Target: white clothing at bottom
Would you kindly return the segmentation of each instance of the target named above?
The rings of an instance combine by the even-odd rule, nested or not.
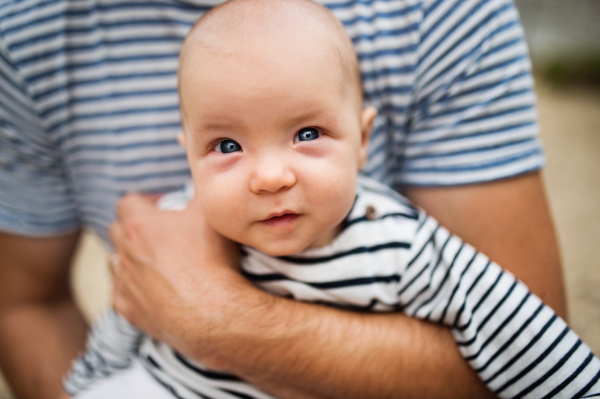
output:
[[[174,396],[164,387],[143,367],[139,361],[133,361],[131,367],[121,372],[112,374],[111,376],[94,384],[88,389],[75,396],[73,399],[167,399],[174,399]]]

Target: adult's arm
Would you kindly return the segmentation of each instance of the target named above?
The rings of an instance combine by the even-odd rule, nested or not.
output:
[[[84,345],[87,327],[85,321],[75,305],[69,286],[69,265],[79,237],[79,232],[52,238],[29,238],[0,233],[0,367],[17,397],[24,399],[33,399],[56,398],[62,390],[62,378],[70,366],[72,360]]]
[[[470,370],[464,369],[464,360],[455,356],[449,348],[455,349],[455,344],[444,329],[433,330],[431,325],[415,322],[411,324],[401,317],[388,315],[336,318],[333,310],[329,316],[316,310],[307,325],[294,325],[296,313],[308,315],[299,305],[296,310],[289,309],[290,315],[287,321],[297,335],[288,337],[287,345],[294,348],[294,342],[301,342],[302,346],[290,354],[288,369],[283,368],[277,378],[290,380],[287,372],[295,367],[304,366],[305,373],[315,380],[303,379],[300,372],[298,378],[306,384],[323,384],[322,397],[446,397],[484,397],[488,393],[476,392],[478,385],[470,377]],[[542,183],[539,172],[510,179],[472,186],[433,189],[415,188],[407,190],[407,194],[453,230],[466,237],[476,248],[481,248],[530,286],[533,292],[540,296],[564,318],[566,314],[559,253]],[[253,382],[260,384],[263,372],[258,366],[254,371],[259,379]],[[258,351],[264,351],[266,346],[257,339]],[[336,395],[335,386],[349,389]],[[286,345],[281,345],[279,353],[286,353]],[[273,358],[269,358],[264,367],[268,367]],[[287,356],[271,352],[270,356]],[[301,339],[304,334],[309,338]]]
[[[114,303],[118,310],[140,327],[208,366],[232,372],[278,396],[286,398],[321,397],[484,397],[488,394],[460,356],[448,330],[396,314],[357,314],[276,297],[251,287],[218,252],[226,252],[215,237],[209,237],[201,217],[189,210],[178,213],[158,212],[147,200],[132,195],[120,204],[121,223],[113,226],[112,235],[123,259],[122,265],[116,272],[117,287]],[[553,235],[546,230],[550,221],[538,175],[525,175],[513,179],[475,186],[448,189],[464,201],[464,208],[456,205],[451,213],[456,216],[461,211],[465,218],[457,217],[466,229],[470,217],[472,229],[491,231],[487,239],[509,241],[514,232],[524,230],[546,243],[534,240],[510,247],[488,244],[492,260],[510,253],[514,263],[507,267],[522,276],[537,273],[536,267],[546,268],[547,257],[535,256],[534,247],[549,248],[556,246]],[[502,214],[512,205],[510,229],[506,230],[491,215]],[[535,291],[539,296],[561,297],[560,283],[558,293]],[[487,206],[473,208],[468,201],[472,196]],[[469,240],[477,247],[487,242],[476,237]],[[448,204],[449,195],[439,202],[442,208]],[[558,273],[552,280],[561,281]],[[456,231],[457,227],[450,224],[450,229]]]
[[[214,248],[222,248],[215,237],[199,241],[208,234],[200,216],[188,211],[177,213],[158,212],[147,200],[132,195],[120,204],[121,223],[113,226],[112,235],[125,261],[115,275],[119,286],[115,298],[116,308],[141,328],[209,366],[229,371],[281,397],[287,398],[354,397],[484,397],[488,394],[460,356],[448,330],[396,314],[357,314],[276,297],[251,287],[224,259]],[[530,285],[534,292],[564,314],[564,307],[558,253],[544,194],[538,173],[490,183],[456,188],[407,190],[407,194],[443,221],[454,232],[465,235],[475,247],[481,248]]]

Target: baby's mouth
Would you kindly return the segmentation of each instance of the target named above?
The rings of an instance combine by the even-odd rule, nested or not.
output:
[[[266,219],[262,220],[261,223],[270,227],[287,227],[292,225],[301,215],[296,213],[285,211],[287,212],[282,212],[269,215]]]

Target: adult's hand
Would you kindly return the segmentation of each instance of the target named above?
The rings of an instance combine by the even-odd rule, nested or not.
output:
[[[419,397],[486,398],[490,394],[459,354],[453,339],[447,329],[397,314],[360,314],[281,298],[259,290],[242,278],[236,268],[235,247],[217,234],[205,224],[202,215],[190,208],[184,211],[168,212],[156,210],[151,198],[133,195],[122,200],[118,207],[118,220],[111,228],[111,236],[121,260],[119,266],[114,268],[115,288],[113,300],[116,310],[144,331],[209,367],[231,372],[281,398],[350,398]]]
[[[119,201],[117,209],[117,221],[111,225],[109,233],[119,260],[111,265],[114,280],[112,301],[116,310],[136,326],[150,335],[165,342],[176,343],[179,350],[207,362],[211,360],[201,348],[208,348],[211,341],[222,335],[223,325],[217,322],[236,307],[232,305],[237,303],[243,287],[249,287],[248,282],[238,273],[239,255],[237,245],[221,236],[206,224],[202,214],[191,208],[181,211],[161,211],[155,208],[155,197],[132,194]]]

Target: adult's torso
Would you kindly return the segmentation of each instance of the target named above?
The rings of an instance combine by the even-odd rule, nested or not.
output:
[[[14,146],[18,155],[8,154],[8,167],[21,168],[44,157],[41,169],[24,172],[30,182],[42,169],[47,190],[31,189],[32,195],[23,194],[24,201],[38,201],[48,212],[31,215],[31,226],[46,217],[36,231],[54,231],[78,224],[90,225],[103,235],[114,214],[113,210],[118,197],[129,191],[169,191],[181,186],[189,174],[184,151],[175,140],[180,128],[176,71],[181,43],[193,23],[220,0],[154,0],[150,1],[92,0],[9,1],[0,6],[0,54],[13,71],[12,87],[6,84],[7,112],[8,125],[16,118]],[[453,61],[476,56],[472,51],[459,49],[452,41],[461,38],[481,42],[491,30],[483,24],[492,16],[505,15],[509,22],[517,17],[507,0],[430,1],[416,0],[320,0],[343,22],[357,49],[363,81],[365,102],[379,109],[372,137],[366,173],[394,187],[405,182],[428,183],[428,174],[441,163],[432,154],[456,151],[453,143],[446,145],[441,139],[434,150],[428,143],[432,142],[431,132],[415,133],[413,111],[426,108],[433,99],[417,95],[426,82],[419,81],[418,74],[431,68],[431,78],[443,82],[427,89],[432,93],[455,79],[435,60],[444,58],[453,69]],[[23,203],[23,218],[37,206]],[[20,149],[20,136],[32,135]],[[528,124],[533,126],[535,117],[529,117]],[[46,149],[37,152],[37,142]],[[12,90],[18,100],[11,102]],[[25,234],[34,228],[25,226]]]
[[[25,1],[5,5],[2,14],[2,35],[11,61],[18,69],[34,103],[45,133],[60,149],[64,170],[70,182],[71,196],[82,222],[103,233],[112,217],[116,198],[128,191],[168,191],[180,186],[188,175],[185,153],[174,138],[181,129],[176,86],[176,71],[180,46],[192,24],[217,1],[100,1]],[[409,102],[421,14],[420,0],[359,2],[323,1],[344,23],[357,44],[369,99],[395,97],[397,107],[407,107]],[[367,169],[383,177],[383,167],[392,159],[383,150],[392,138],[385,136],[386,120],[380,116],[374,134],[371,161]],[[395,83],[386,89],[386,93],[376,93],[381,80],[394,79]],[[405,121],[401,112],[393,122],[401,131]]]

